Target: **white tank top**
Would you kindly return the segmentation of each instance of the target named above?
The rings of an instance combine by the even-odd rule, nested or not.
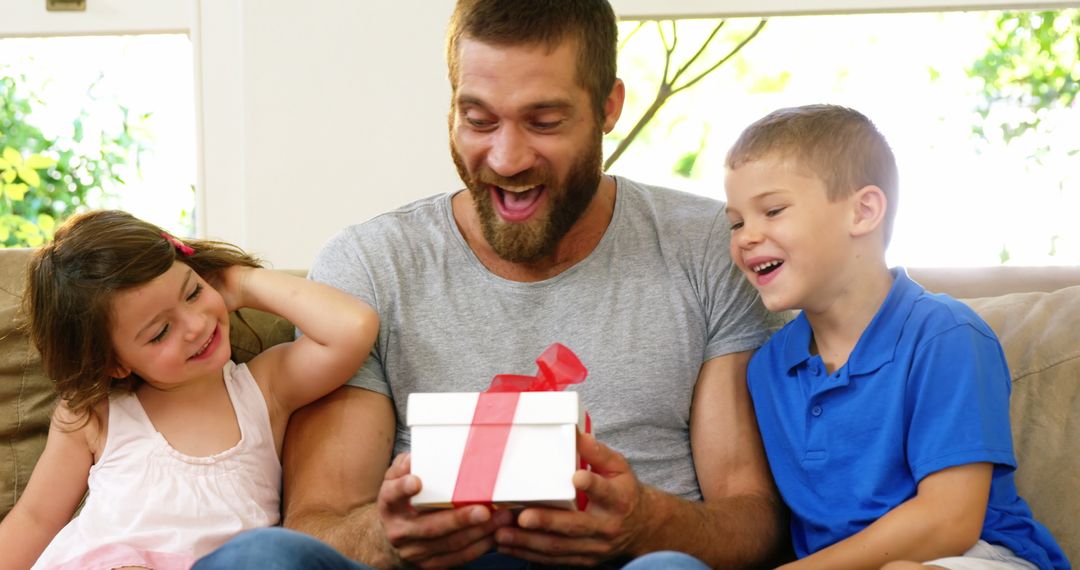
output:
[[[60,569],[102,570],[129,565],[149,567],[158,570],[185,569],[241,531],[274,525],[279,521],[281,468],[276,452],[266,401],[246,365],[227,363],[224,369],[225,384],[241,430],[241,439],[234,447],[208,457],[193,457],[177,451],[156,431],[134,393],[110,396],[107,439],[102,456],[89,472],[89,494],[80,514],[61,530],[37,561],[33,569]]]

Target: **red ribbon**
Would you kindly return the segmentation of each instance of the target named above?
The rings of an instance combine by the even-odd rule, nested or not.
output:
[[[469,432],[452,499],[454,507],[475,504],[491,505],[495,485],[521,392],[560,391],[570,385],[583,382],[588,372],[573,352],[562,344],[556,343],[546,349],[537,359],[538,371],[535,376],[511,375],[496,375],[485,392],[480,393]],[[584,509],[583,495],[579,493],[578,507]],[[590,421],[586,414],[586,432],[591,431]]]

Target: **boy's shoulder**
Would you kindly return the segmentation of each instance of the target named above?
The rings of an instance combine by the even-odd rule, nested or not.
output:
[[[908,321],[909,326],[917,326],[926,333],[942,332],[960,326],[968,326],[988,337],[996,339],[996,335],[987,323],[968,305],[962,301],[943,293],[932,293],[924,290],[915,300]]]

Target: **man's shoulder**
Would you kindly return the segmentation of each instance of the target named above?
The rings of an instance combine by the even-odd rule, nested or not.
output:
[[[332,236],[322,247],[316,256],[312,266],[312,273],[335,272],[344,267],[354,267],[372,262],[387,262],[390,257],[400,257],[411,247],[421,247],[422,243],[437,242],[442,243],[450,239],[450,223],[447,219],[451,192],[427,197],[377,215],[369,220],[345,227]]]
[[[699,216],[706,219],[713,219],[722,213],[725,205],[722,201],[709,197],[695,194],[666,187],[648,184],[626,178],[618,177],[619,189],[623,191],[629,205],[634,207],[650,209],[660,214],[670,215]]]

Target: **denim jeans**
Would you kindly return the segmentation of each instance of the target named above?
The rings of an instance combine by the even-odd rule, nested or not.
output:
[[[243,569],[266,570],[373,570],[367,566],[350,560],[330,546],[308,535],[279,527],[271,527],[248,531],[240,534],[210,554],[196,562],[191,570],[239,570]]]
[[[328,545],[308,535],[279,527],[272,527],[249,531],[242,533],[196,563],[191,570],[227,570],[242,569],[271,570],[372,570],[368,566],[352,561]],[[707,566],[690,556],[675,552],[658,552],[646,555],[629,563],[623,570],[707,570]],[[490,552],[462,567],[471,570],[569,570],[570,567],[541,565],[494,552]],[[610,563],[596,567],[602,570],[613,570],[622,564]]]

